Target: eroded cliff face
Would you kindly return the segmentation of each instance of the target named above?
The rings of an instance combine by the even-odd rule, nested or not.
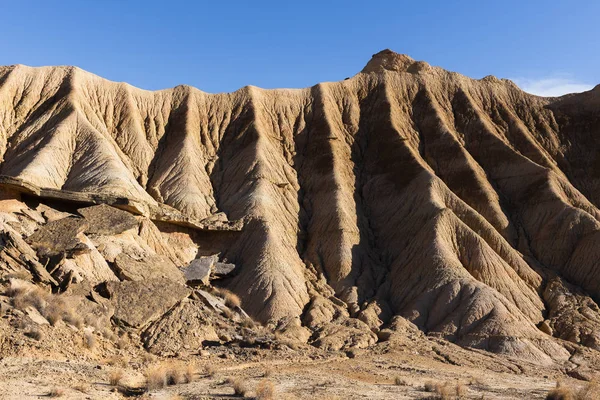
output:
[[[362,72],[347,80],[296,90],[265,90],[250,86],[229,94],[207,94],[186,85],[153,93],[105,80],[74,67],[0,67],[0,173],[42,188],[118,196],[152,206],[164,204],[199,222],[224,214],[231,220],[244,220],[245,228],[231,240],[215,241],[221,256],[239,267],[239,273],[227,286],[241,296],[244,309],[261,321],[293,320],[315,331],[328,332],[334,322],[346,329],[378,332],[396,325],[399,315],[429,334],[436,334],[463,345],[530,357],[543,362],[569,355],[551,335],[580,343],[580,335],[568,335],[583,317],[574,311],[583,302],[594,319],[600,318],[595,301],[600,300],[600,86],[589,92],[554,98],[540,98],[523,92],[510,81],[487,77],[477,81],[386,50],[375,55]],[[598,325],[582,324],[586,338],[598,337]],[[558,296],[567,289],[577,291],[577,296]],[[596,346],[597,340],[586,339],[585,345]]]

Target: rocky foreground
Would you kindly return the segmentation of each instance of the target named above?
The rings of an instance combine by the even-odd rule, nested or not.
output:
[[[245,396],[259,396],[273,384],[279,396],[360,398],[445,397],[541,398],[559,381],[591,398],[600,368],[600,147],[600,88],[558,98],[540,98],[523,92],[510,81],[490,77],[474,80],[386,50],[374,55],[362,72],[344,81],[295,90],[264,90],[250,86],[230,94],[207,94],[186,85],[153,93],[108,81],[73,67],[0,67],[0,350],[0,371],[9,378],[0,387],[3,397],[37,396],[57,385],[69,396],[96,397],[177,393],[192,398],[234,396],[236,375],[246,382]]]

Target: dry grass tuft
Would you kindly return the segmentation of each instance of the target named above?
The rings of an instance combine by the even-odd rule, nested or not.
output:
[[[195,376],[196,368],[194,364],[187,364],[180,362],[168,362],[149,367],[146,371],[146,386],[148,390],[155,390],[160,389],[168,385],[175,385],[192,382]]]
[[[183,369],[184,369],[183,375],[186,382],[186,383],[190,383],[194,381],[197,372],[197,368],[196,364],[193,362],[185,365]]]
[[[24,333],[26,336],[38,341],[42,339],[43,337],[43,335],[39,328],[35,327],[31,327],[26,331]]]
[[[446,382],[442,383],[438,382],[429,381],[424,384],[424,390],[428,392],[432,392],[436,394],[435,399],[445,400],[465,398],[467,394],[468,390],[466,386],[461,383],[453,384]]]
[[[273,369],[270,367],[268,367],[264,369],[263,374],[262,376],[266,378],[267,377],[271,377],[273,374]]]
[[[394,379],[394,384],[398,386],[408,386],[408,384],[406,380],[398,376],[397,375]]]
[[[115,369],[110,372],[109,378],[109,382],[111,386],[118,386],[121,381],[123,378],[124,374],[123,370],[119,369]]]
[[[92,331],[86,330],[84,333],[84,344],[86,348],[91,350],[95,348],[96,344],[96,338]]]
[[[229,290],[221,288],[219,288],[214,290],[214,294],[224,299],[226,306],[232,308],[236,308],[241,306],[241,299],[234,293]]]
[[[60,397],[64,396],[65,393],[63,389],[58,388],[54,388],[52,389],[51,389],[47,396],[50,397],[57,398],[55,397]]]
[[[212,365],[205,365],[204,367],[204,371],[207,376],[210,377],[214,377],[218,371],[216,367]]]
[[[553,389],[548,392],[545,398],[547,400],[595,400],[600,398],[600,387],[596,382],[591,382],[582,388],[578,389],[579,390],[566,386],[561,382],[557,382],[556,388]]]
[[[273,400],[275,395],[275,390],[274,385],[270,380],[263,379],[257,386],[256,390],[256,394],[255,398],[258,400]]]
[[[83,382],[73,386],[73,389],[82,393],[86,393],[85,394],[89,393],[90,389],[90,385],[84,382]]]
[[[156,365],[147,368],[145,373],[146,381],[146,386],[149,391],[161,389],[167,385],[167,375],[164,366],[160,365]]]
[[[234,391],[234,395],[240,396],[244,396],[247,394],[248,390],[244,382],[241,378],[228,378],[226,382],[231,385]]]

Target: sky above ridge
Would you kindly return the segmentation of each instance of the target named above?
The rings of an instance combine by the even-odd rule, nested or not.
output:
[[[113,81],[124,81],[141,88],[153,90],[187,84],[212,93],[233,91],[249,84],[265,88],[308,87],[320,82],[341,80],[358,73],[374,53],[386,48],[474,78],[490,75],[513,80],[526,91],[541,95],[556,95],[587,90],[600,83],[600,2],[596,0],[566,1],[379,1],[361,2],[329,0],[293,2],[275,1],[138,1],[134,0],[74,1],[65,0],[57,2],[20,0],[1,2],[2,22],[0,26],[0,65],[23,64],[32,66],[51,65],[74,65]]]

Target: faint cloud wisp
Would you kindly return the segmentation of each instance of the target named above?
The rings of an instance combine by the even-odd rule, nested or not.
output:
[[[511,79],[524,91],[538,96],[551,97],[559,96],[571,93],[576,93],[590,90],[595,86],[577,80],[569,76],[562,75],[558,76],[548,77],[539,79],[517,78]]]

